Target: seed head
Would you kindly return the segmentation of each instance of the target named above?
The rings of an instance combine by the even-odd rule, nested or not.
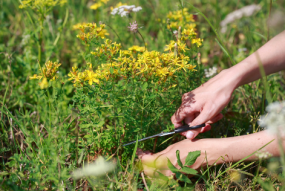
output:
[[[136,21],[132,23],[131,22],[129,27],[128,27],[131,32],[136,33],[138,32],[138,25]]]

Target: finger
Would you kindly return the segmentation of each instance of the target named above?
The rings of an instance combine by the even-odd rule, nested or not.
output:
[[[143,170],[146,176],[148,176],[153,177],[155,172],[155,168],[150,167],[145,165],[143,165]]]
[[[193,126],[202,124],[208,121],[213,118],[213,117],[217,115],[217,110],[215,104],[207,104],[202,110],[198,116],[192,121],[191,125],[193,125]]]
[[[192,121],[194,120],[195,116],[194,114],[187,116],[184,121],[186,121],[184,122],[190,126]],[[186,136],[188,131],[181,133],[181,135]]]
[[[203,133],[208,131],[211,130],[211,125],[210,124],[206,124],[205,127],[201,128],[201,131],[198,133]]]
[[[195,114],[193,114],[191,115],[186,117],[185,120],[184,120],[187,125],[191,126],[191,122],[195,119]],[[180,134],[182,135],[188,138],[192,136],[193,133],[192,130],[191,131],[187,131]],[[188,133],[188,135],[189,136],[187,137],[187,136]],[[189,138],[190,139],[191,139],[193,138]]]
[[[211,119],[207,122],[205,123],[211,124],[216,122],[222,119],[223,118],[223,114],[220,113],[218,114],[212,119]]]
[[[139,159],[143,159],[141,158],[145,155],[151,155],[153,154],[149,151],[143,151],[142,149],[138,148],[136,152],[136,154],[137,154]]]
[[[173,116],[172,115],[171,120],[175,127],[176,128],[183,125],[183,122],[185,118],[190,117],[194,115],[194,109],[191,107],[184,107],[180,106]]]
[[[150,167],[155,168],[155,164],[154,164],[156,157],[156,155],[147,155],[145,154],[140,157],[142,158],[140,158],[143,165],[146,166]]]

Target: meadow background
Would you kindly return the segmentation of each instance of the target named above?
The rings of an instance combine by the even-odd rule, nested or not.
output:
[[[150,0],[120,1],[106,0],[96,1],[87,0],[47,1],[36,0],[26,1],[29,6],[20,7],[22,1],[14,0],[0,1],[0,112],[1,117],[0,128],[0,190],[126,190],[147,189],[142,179],[139,163],[134,154],[135,147],[157,152],[184,138],[180,136],[152,139],[132,146],[122,147],[123,143],[174,128],[169,119],[179,106],[183,94],[196,88],[217,73],[236,64],[258,49],[275,35],[284,30],[285,1],[243,1],[232,1],[198,0],[190,1]],[[226,164],[205,169],[205,173],[190,178],[192,182],[187,189],[205,190],[265,190],[280,189],[283,181],[278,157],[249,163]],[[264,85],[259,80],[238,88],[234,93],[228,106],[223,110],[224,118],[212,126],[212,130],[199,136],[199,138],[216,138],[236,136],[260,131],[257,121],[264,112],[268,102]],[[156,65],[140,74],[141,68],[130,68],[127,62],[135,64],[132,60],[144,55],[144,46],[150,51],[156,51],[161,53],[145,55],[150,63],[154,63],[156,57],[163,58],[165,51],[183,57],[189,56],[188,66],[174,65],[176,73],[155,70]],[[181,11],[182,31],[188,21],[197,34],[190,36],[196,39],[204,39],[201,46],[188,39],[184,41],[188,49],[183,50],[181,44],[176,51],[171,39],[176,42],[174,18],[168,15]],[[72,174],[75,170],[95,161],[100,156],[105,157],[100,166],[116,164],[114,168],[108,175],[98,176],[92,173],[88,176],[76,177]],[[273,101],[285,100],[285,71],[267,77],[268,89]],[[105,24],[103,37],[91,42],[80,39],[80,23],[97,23],[96,27]],[[262,8],[252,14],[228,23],[225,31],[221,32],[221,21],[230,13],[252,3],[258,5]],[[111,14],[112,9],[122,4],[139,6],[143,9],[126,17]],[[105,64],[116,62],[122,58],[119,46],[106,43],[106,38],[120,44],[123,50],[133,47],[123,70],[116,66]],[[52,65],[53,72],[49,78],[30,79],[34,74],[41,75],[42,69],[49,60],[53,63],[62,63],[57,66]],[[183,189],[186,185],[177,181],[159,189]],[[85,72],[93,78],[76,80],[76,76],[80,76],[78,72],[72,78],[72,71]],[[131,33],[127,27],[136,20],[139,33]],[[159,190],[151,182],[147,181],[150,190]],[[90,53],[101,48],[102,52],[98,55]],[[90,171],[99,172],[98,166],[94,165]],[[183,12],[194,15],[187,20]],[[42,7],[41,2],[50,2],[47,7]],[[166,62],[172,63],[174,58],[165,58]],[[103,70],[99,80],[98,68]],[[204,69],[214,71],[210,76]]]

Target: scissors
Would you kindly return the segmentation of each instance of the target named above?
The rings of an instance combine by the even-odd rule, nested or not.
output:
[[[138,140],[139,141],[138,142],[142,141],[152,138],[157,137],[161,137],[174,134],[179,133],[185,132],[186,131],[195,129],[200,128],[205,126],[205,123],[200,125],[194,126],[184,125],[177,128],[174,129],[176,130],[169,132],[162,132],[158,134],[143,138]],[[124,146],[126,146],[137,142],[137,141],[132,141],[130,142],[129,142],[123,145]]]

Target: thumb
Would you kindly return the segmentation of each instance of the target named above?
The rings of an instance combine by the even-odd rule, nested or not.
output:
[[[186,137],[186,138],[191,140],[195,138],[199,133],[205,132],[211,129],[211,128],[210,124],[205,124],[205,126],[201,128],[196,129],[188,131],[187,130]],[[191,124],[192,126],[192,123]]]

